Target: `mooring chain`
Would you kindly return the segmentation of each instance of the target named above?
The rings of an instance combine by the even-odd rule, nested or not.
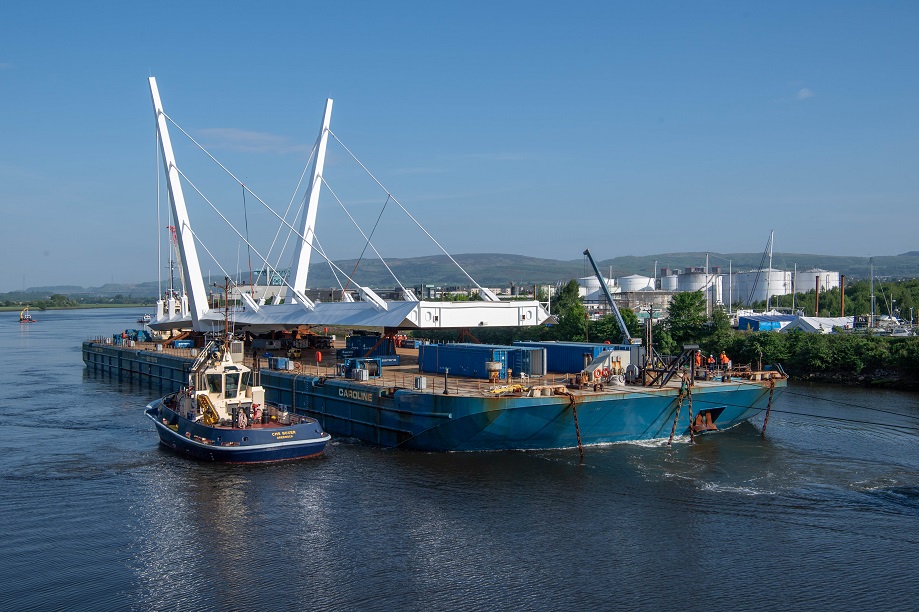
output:
[[[769,398],[767,406],[766,414],[764,420],[763,427],[761,433],[761,437],[765,436],[767,426],[771,410],[772,405],[775,386],[775,380],[770,378],[770,383]]]

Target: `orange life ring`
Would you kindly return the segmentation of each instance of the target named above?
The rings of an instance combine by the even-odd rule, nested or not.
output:
[[[300,371],[302,366],[300,362],[294,362],[294,367],[295,371]]]
[[[599,368],[593,371],[593,377],[595,380],[599,380],[601,378],[602,374],[601,370]]]

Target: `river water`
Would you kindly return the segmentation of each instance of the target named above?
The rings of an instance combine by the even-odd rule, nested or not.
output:
[[[762,420],[670,448],[654,443],[587,447],[582,465],[577,450],[456,454],[434,454],[382,449],[347,440],[332,440],[323,459],[258,466],[221,466],[191,461],[164,451],[142,409],[159,391],[83,370],[80,341],[133,327],[141,309],[33,312],[38,324],[20,325],[15,313],[0,313],[0,534],[0,606],[4,609],[248,610],[613,609],[917,609],[919,598],[919,396],[897,392],[793,384],[777,402],[764,440],[758,435]]]

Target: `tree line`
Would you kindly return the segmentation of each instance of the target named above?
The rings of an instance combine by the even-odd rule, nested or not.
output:
[[[652,323],[653,347],[664,356],[678,353],[684,345],[698,345],[705,354],[718,355],[722,350],[737,364],[780,364],[794,379],[896,381],[901,387],[918,388],[915,375],[919,370],[919,337],[899,338],[852,331],[845,333],[821,334],[798,331],[787,332],[734,330],[728,313],[720,309],[707,314],[705,296],[700,292],[682,292],[674,295],[666,318]],[[572,280],[558,292],[551,304],[551,313],[559,319],[555,325],[517,328],[478,328],[458,335],[455,331],[415,332],[415,336],[424,336],[435,341],[467,340],[490,344],[509,344],[516,340],[588,341],[619,343],[621,335],[615,318],[612,314],[595,321],[589,320],[584,306],[579,297],[577,281]],[[877,304],[887,304],[886,309],[876,308],[878,313],[903,311],[919,301],[919,280],[875,283]],[[864,314],[870,312],[870,288],[868,281],[853,283],[846,287],[846,314]],[[820,316],[839,316],[840,290],[836,289],[820,294]],[[632,310],[623,309],[622,314],[632,337],[643,337],[643,325]],[[816,296],[814,290],[796,295],[796,307],[807,310],[809,304],[816,307]],[[790,305],[792,296],[782,296]]]

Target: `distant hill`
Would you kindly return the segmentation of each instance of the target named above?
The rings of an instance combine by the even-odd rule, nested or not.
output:
[[[561,281],[594,275],[585,258],[564,261],[505,254],[463,254],[453,256],[461,266],[483,286],[506,286],[512,282],[523,286]],[[687,252],[639,256],[625,256],[596,261],[603,274],[619,277],[631,274],[651,276],[662,268],[679,269],[705,266],[706,252]],[[394,273],[406,284],[468,285],[468,281],[445,255],[387,260]],[[860,257],[786,253],[773,254],[773,268],[792,270],[796,263],[799,270],[818,268],[840,272],[853,280],[870,276],[868,258]],[[902,255],[874,257],[874,271],[876,278],[919,278],[919,252]],[[709,266],[719,266],[725,274],[730,267],[735,272],[755,269],[768,265],[761,253],[709,253]],[[363,261],[353,277],[362,284],[382,288],[394,286],[395,282],[379,261]],[[309,285],[313,287],[337,286],[327,264],[311,265]],[[350,274],[355,264],[355,259],[336,263]]]
[[[582,257],[566,261],[496,253],[454,255],[457,262],[483,286],[502,287],[514,284],[527,287],[537,284],[562,282],[593,274],[588,263]],[[433,284],[440,286],[466,286],[472,284],[445,255],[419,257],[387,260],[387,264],[406,286]],[[706,255],[703,251],[639,256],[623,256],[596,262],[602,272],[617,277],[633,274],[651,276],[662,268],[679,269],[704,266]],[[97,287],[61,286],[33,287],[26,290],[0,294],[0,300],[19,302],[46,298],[53,294],[72,296],[114,296],[152,297],[157,295],[157,283],[153,281],[134,283],[110,283]],[[840,272],[852,280],[869,278],[869,261],[864,257],[817,255],[812,254],[776,253],[773,257],[773,268],[791,270],[796,263],[799,270],[818,268]],[[900,255],[874,257],[874,272],[877,279],[919,278],[919,251],[911,251]],[[383,289],[397,287],[396,282],[379,260],[366,260],[361,262],[354,274],[356,281],[364,285]],[[763,257],[761,253],[709,253],[709,266],[719,266],[725,274],[729,267],[735,272],[759,268]],[[310,266],[309,287],[314,288],[338,287],[327,263],[316,263]],[[350,275],[357,261],[352,259],[335,263]]]

